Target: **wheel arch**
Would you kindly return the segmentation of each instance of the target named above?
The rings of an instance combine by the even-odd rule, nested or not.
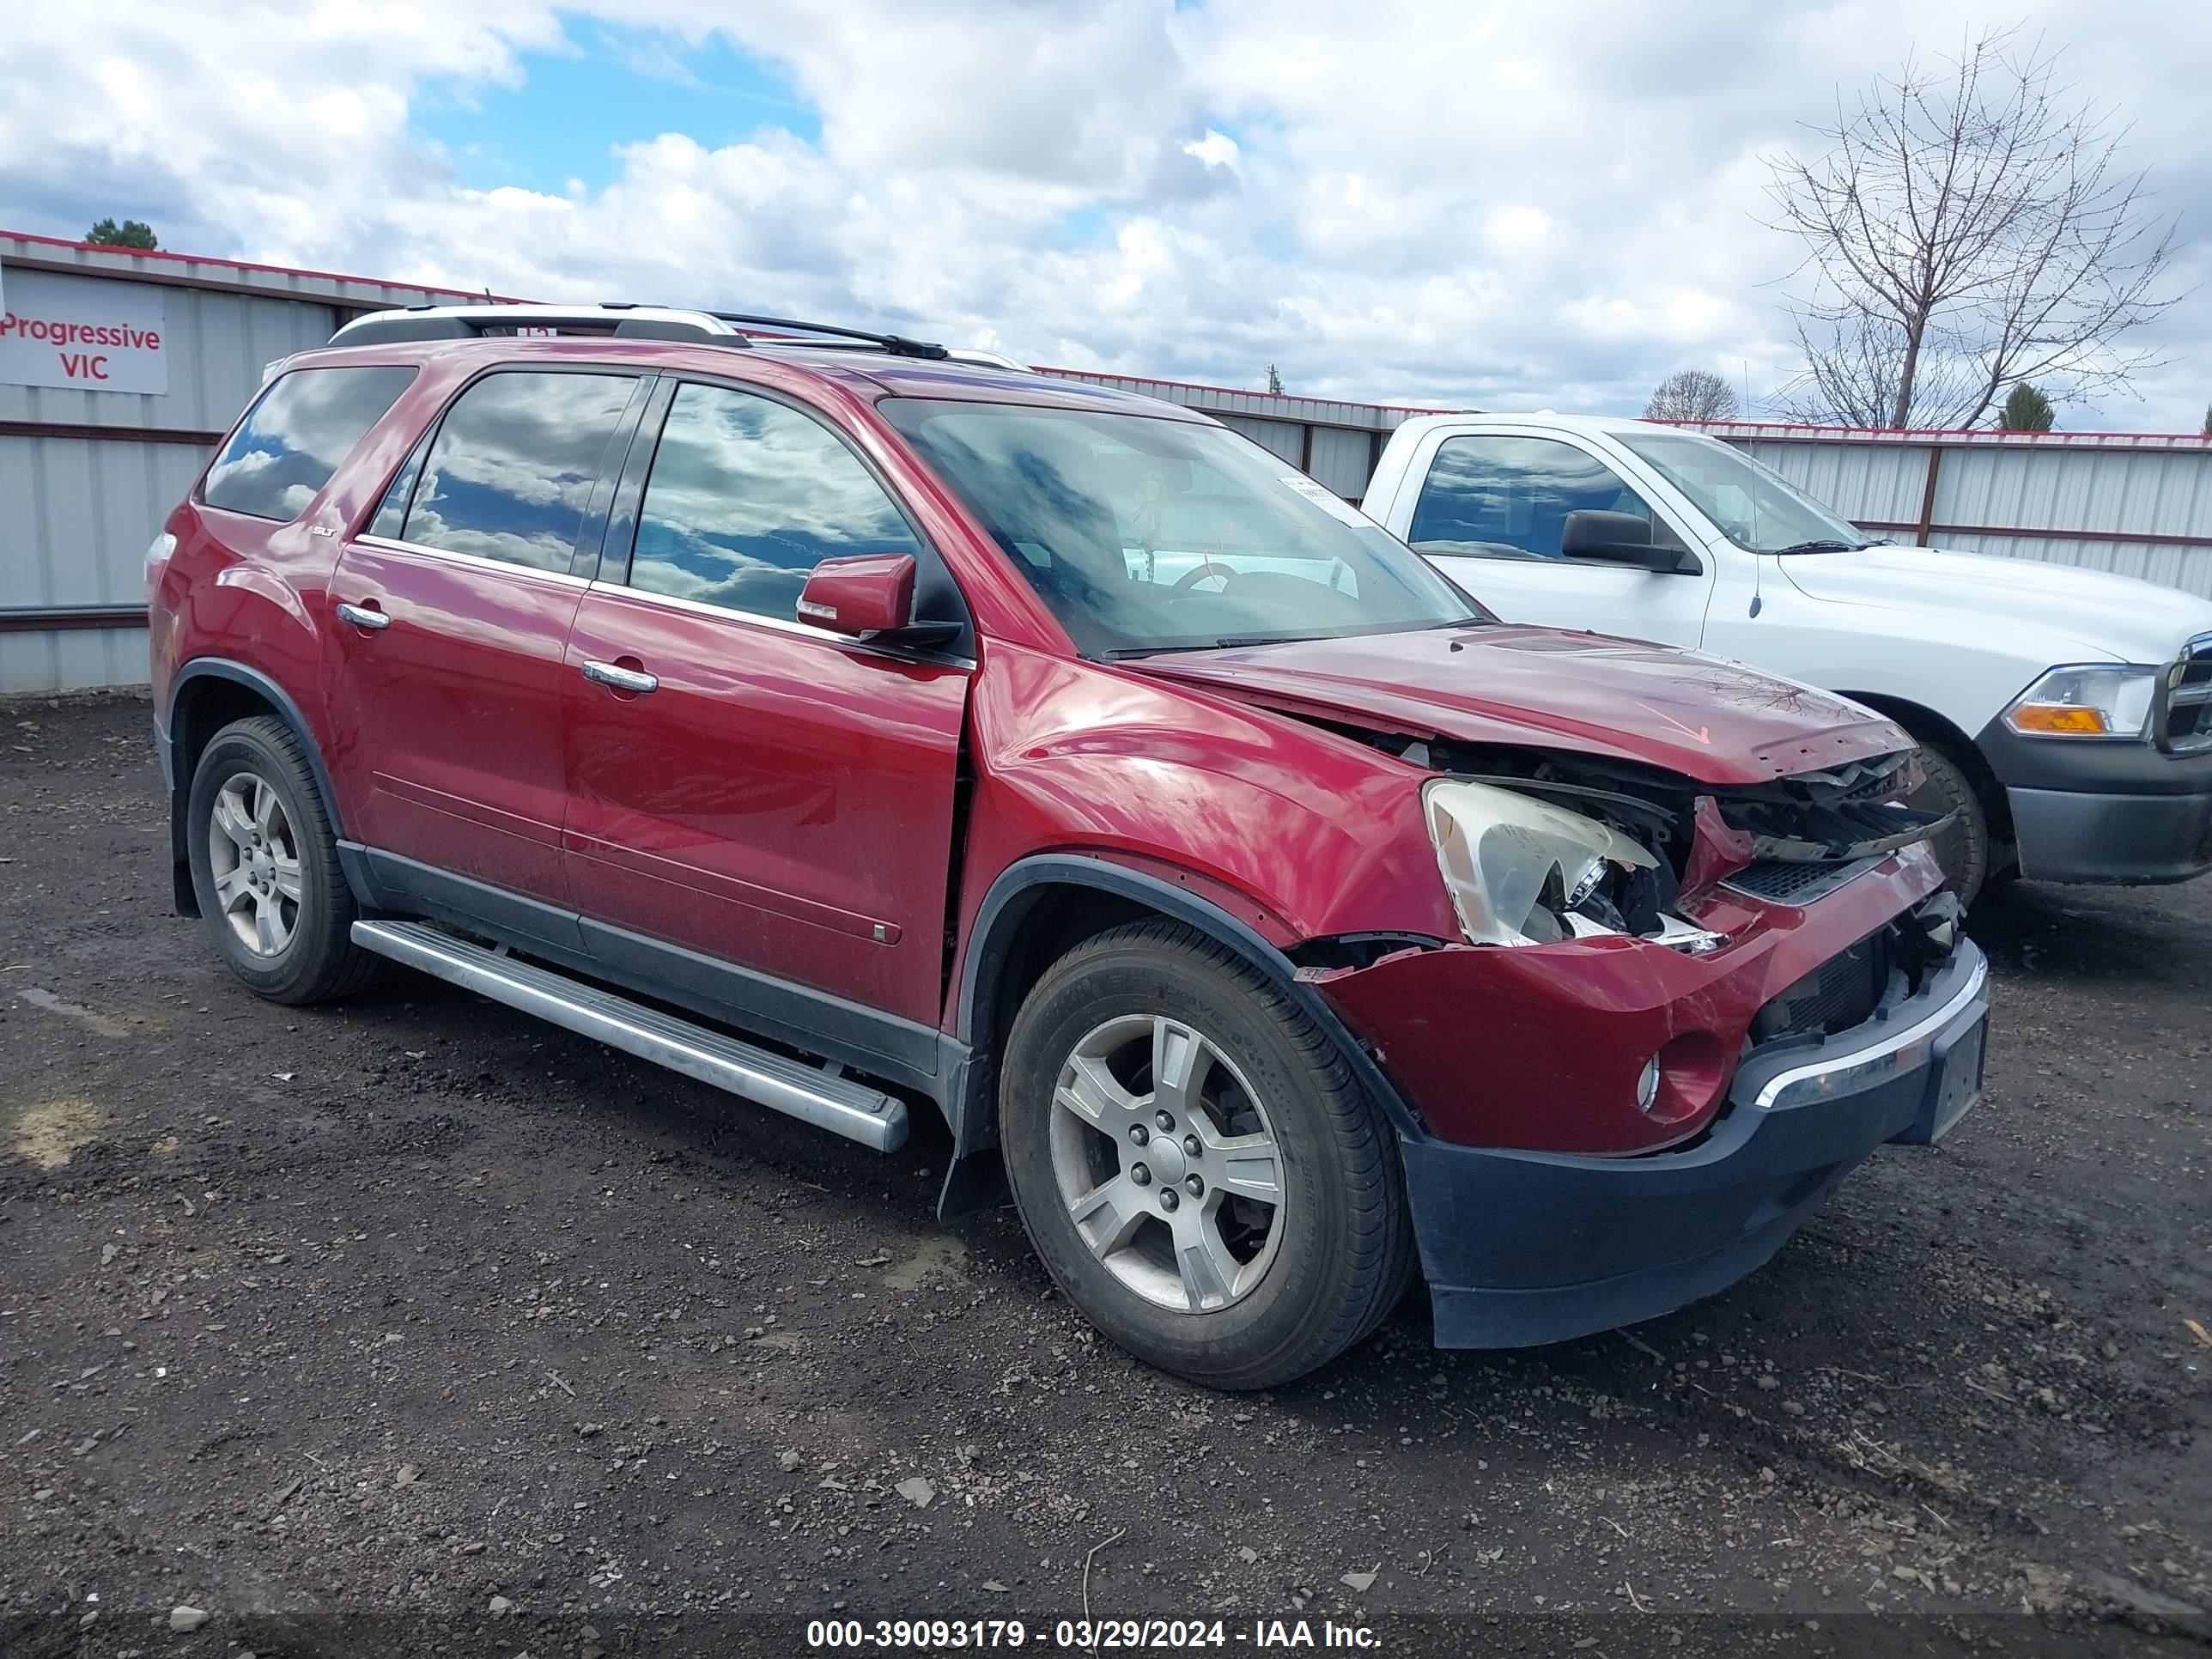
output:
[[[945,1103],[956,1146],[939,1207],[946,1220],[995,1201],[1005,1188],[998,1159],[997,1098],[1000,1060],[1006,1032],[1025,994],[1049,966],[1085,939],[1129,921],[1158,917],[1182,922],[1235,954],[1287,991],[1328,1035],[1401,1134],[1422,1134],[1417,1115],[1322,998],[1298,976],[1297,964],[1254,927],[1213,901],[1172,881],[1096,856],[1051,853],[1021,860],[1000,872],[987,891],[969,930],[953,999],[953,1033],[969,1058],[964,1075]]]
[[[163,773],[169,784],[173,896],[179,915],[196,916],[200,913],[191,880],[185,813],[192,777],[202,753],[216,732],[239,720],[260,716],[276,718],[292,730],[305,750],[317,791],[334,833],[343,840],[345,831],[336,794],[312,729],[295,700],[271,677],[246,665],[224,659],[202,658],[182,665],[175,676],[160,736]]]
[[[1974,789],[1988,823],[1992,842],[2009,848],[2015,840],[2008,796],[1975,740],[1945,715],[1924,705],[1888,694],[1843,690],[1837,693],[1862,703],[1890,718],[1922,744],[1941,748],[1960,763]]]

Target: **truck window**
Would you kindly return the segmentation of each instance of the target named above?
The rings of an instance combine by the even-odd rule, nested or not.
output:
[[[416,373],[406,366],[301,369],[282,375],[264,392],[210,467],[201,493],[207,505],[284,523],[298,518],[368,430],[392,407]]]
[[[1419,551],[1451,556],[1560,560],[1565,517],[1577,509],[1632,513],[1652,522],[1655,543],[1680,545],[1678,538],[1643,498],[1603,462],[1571,444],[1548,438],[1467,434],[1449,438],[1440,446],[1416,504],[1407,539]]]
[[[644,495],[629,582],[633,588],[787,621],[797,621],[796,603],[810,571],[824,558],[860,554],[905,553],[921,558],[922,546],[883,488],[842,441],[813,418],[773,400],[719,386],[688,383],[679,388],[663,428]]]
[[[446,413],[425,459],[404,520],[404,539],[418,545],[553,572],[568,572],[583,515],[614,430],[631,394],[635,377],[619,374],[500,371],[471,383]]]

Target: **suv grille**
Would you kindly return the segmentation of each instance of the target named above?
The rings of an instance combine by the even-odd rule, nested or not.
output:
[[[1723,886],[1771,902],[1805,907],[1837,890],[1881,861],[1880,855],[1833,864],[1772,860],[1758,860],[1723,878]]]
[[[2172,751],[2191,751],[2212,745],[2212,635],[2203,635],[2191,641],[2181,654],[2179,678],[2171,681],[2166,697],[2163,746]]]
[[[1887,988],[1893,963],[1892,930],[1886,927],[1826,962],[1765,1004],[1753,1019],[1750,1034],[1758,1043],[1784,1037],[1830,1036],[1863,1023],[1872,1017]]]

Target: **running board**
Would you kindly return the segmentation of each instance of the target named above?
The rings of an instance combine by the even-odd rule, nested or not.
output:
[[[904,1102],[852,1080],[419,922],[356,921],[350,933],[356,945],[615,1048],[882,1152],[896,1152],[906,1140],[908,1121]]]

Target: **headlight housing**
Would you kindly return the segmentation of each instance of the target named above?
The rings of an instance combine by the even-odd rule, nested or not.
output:
[[[2145,735],[2160,670],[2151,666],[2107,664],[2057,666],[2046,671],[2005,710],[2003,719],[2009,728],[2024,736],[2140,741]]]
[[[1656,857],[1635,842],[1589,817],[1508,790],[1461,780],[1438,779],[1424,787],[1425,813],[1445,884],[1468,942],[1504,945],[1535,945],[1580,934],[1566,915],[1605,877],[1608,863],[1626,868],[1655,868]]]

